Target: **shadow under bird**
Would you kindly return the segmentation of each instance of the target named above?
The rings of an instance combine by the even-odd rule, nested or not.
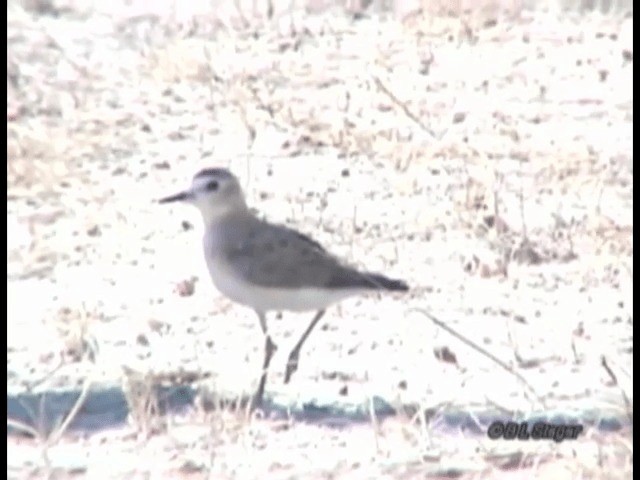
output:
[[[266,321],[266,313],[270,311],[316,311],[315,316],[289,355],[285,373],[285,383],[289,382],[293,373],[297,370],[301,348],[313,329],[323,316],[327,307],[348,297],[370,291],[408,291],[406,282],[387,278],[379,274],[360,271],[341,262],[311,238],[284,226],[272,224],[257,218],[248,208],[238,179],[225,168],[203,169],[195,175],[189,190],[161,199],[160,203],[185,202],[196,206],[201,212],[205,227],[203,241],[205,260],[214,285],[223,294],[232,300],[251,308],[257,313],[260,325],[265,337],[265,350],[261,377],[253,399],[254,408],[262,402],[270,361],[277,347],[270,337]]]

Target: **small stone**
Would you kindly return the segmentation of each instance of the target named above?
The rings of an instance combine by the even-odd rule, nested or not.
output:
[[[169,170],[170,168],[170,163],[167,161],[162,161],[153,164],[153,167],[160,170]]]
[[[195,291],[195,281],[192,279],[188,280],[184,280],[178,283],[176,287],[177,294],[182,297],[192,296]]]
[[[456,112],[453,116],[453,120],[451,121],[455,124],[463,122],[466,118],[466,113],[462,112]]]
[[[455,355],[447,346],[438,347],[433,350],[434,354],[437,359],[446,363],[450,363],[457,364],[457,360]]]

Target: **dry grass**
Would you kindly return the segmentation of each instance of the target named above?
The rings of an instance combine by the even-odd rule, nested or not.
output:
[[[627,428],[611,435],[592,428],[574,442],[506,442],[445,428],[444,415],[457,410],[473,415],[488,409],[518,417],[540,411],[595,412],[632,420],[632,89],[632,20],[624,17],[625,2],[599,2],[595,13],[557,15],[561,3],[540,4],[532,13],[525,2],[475,4],[424,2],[391,4],[397,22],[377,15],[361,19],[335,11],[309,16],[298,4],[228,1],[214,11],[204,3],[145,12],[139,4],[84,7],[42,3],[11,3],[8,10],[8,387],[10,392],[55,390],[80,385],[84,395],[52,431],[12,422],[30,438],[11,437],[9,477],[216,478],[628,478],[632,471],[632,434]],[[201,262],[196,217],[180,210],[160,210],[151,200],[177,187],[203,164],[227,165],[241,176],[253,207],[312,234],[338,254],[406,278],[414,288],[408,297],[356,299],[336,307],[313,335],[294,383],[281,386],[284,359],[275,356],[268,390],[276,403],[292,408],[290,416],[249,415],[241,399],[256,385],[262,339],[252,314],[215,295]],[[130,414],[127,425],[86,436],[68,430],[91,387],[122,384]],[[313,422],[295,415],[303,403],[346,412],[355,405],[369,412],[367,421]],[[180,414],[164,411],[161,385],[195,384],[200,392],[194,408]],[[272,327],[277,344],[295,340],[303,319],[287,314]],[[377,415],[374,406],[380,397],[403,413],[387,419]],[[441,320],[430,324],[420,309]]]

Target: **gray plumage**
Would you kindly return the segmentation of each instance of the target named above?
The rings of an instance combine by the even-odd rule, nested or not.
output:
[[[267,330],[266,313],[273,310],[316,311],[315,316],[289,355],[285,373],[285,384],[298,368],[300,350],[310,333],[323,316],[328,306],[360,292],[381,290],[396,291],[408,291],[406,282],[388,278],[380,274],[363,272],[342,263],[311,238],[284,226],[271,224],[257,218],[247,207],[239,182],[230,171],[219,168],[203,169],[195,175],[190,189],[162,199],[161,203],[182,201],[192,204],[200,210],[205,226],[205,233],[203,241],[205,260],[215,286],[225,295],[236,302],[251,307],[257,313],[265,339],[265,353],[260,381],[253,400],[254,408],[262,402],[268,368],[276,348]]]
[[[311,238],[286,227],[265,222],[254,217],[249,221],[239,221],[233,217],[220,223],[219,228],[225,231],[225,240],[220,246],[229,262],[242,278],[258,285],[266,287],[298,289],[308,287],[336,289],[361,289],[407,291],[408,287],[404,282],[387,278],[379,274],[360,272],[342,263]]]

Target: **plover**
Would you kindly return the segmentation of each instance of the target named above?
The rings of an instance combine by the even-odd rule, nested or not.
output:
[[[196,206],[201,212],[205,227],[203,241],[205,260],[214,285],[223,294],[232,300],[254,309],[265,337],[265,349],[261,377],[253,399],[253,406],[260,405],[263,398],[269,366],[276,347],[267,329],[266,314],[270,311],[316,311],[314,317],[289,355],[285,373],[286,384],[298,367],[300,351],[304,343],[329,306],[348,297],[370,291],[408,291],[406,282],[388,278],[380,274],[360,271],[343,263],[311,238],[287,227],[269,223],[256,217],[248,208],[239,181],[230,171],[220,168],[203,169],[195,175],[189,190],[161,199],[159,203],[185,202]]]

